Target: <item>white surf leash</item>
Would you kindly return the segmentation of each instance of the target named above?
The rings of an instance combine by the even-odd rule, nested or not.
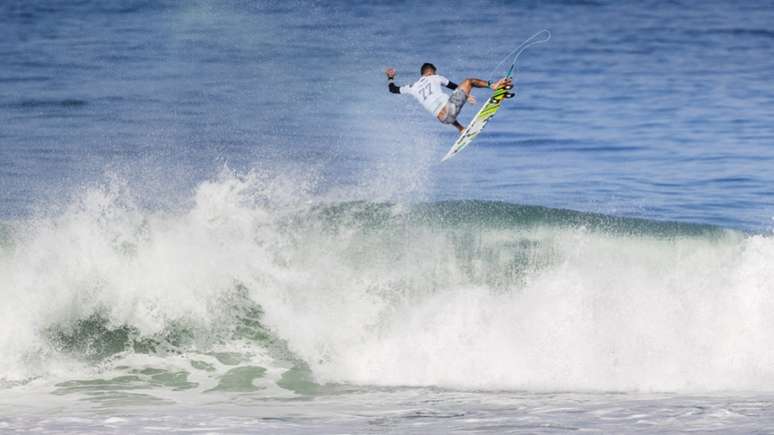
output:
[[[548,42],[551,37],[551,33],[548,29],[544,29],[536,33],[526,40],[502,59],[495,67],[489,75],[489,82],[493,79],[496,71],[508,60],[512,58],[512,61],[506,77],[510,77],[515,69],[518,73],[517,61],[521,54],[528,48],[536,44]]]

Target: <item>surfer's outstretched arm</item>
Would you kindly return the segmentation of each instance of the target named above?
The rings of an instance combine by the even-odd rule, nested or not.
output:
[[[396,94],[400,94],[400,87],[396,85],[395,86],[394,79],[396,74],[396,70],[393,68],[389,68],[385,70],[385,74],[387,75],[388,81],[388,88],[389,92]]]

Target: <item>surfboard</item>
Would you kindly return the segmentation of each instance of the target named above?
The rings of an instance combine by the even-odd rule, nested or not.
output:
[[[510,87],[501,87],[493,91],[492,95],[476,114],[473,119],[463,131],[444,157],[441,161],[445,161],[458,153],[473,141],[477,137],[499,109],[509,93]]]
[[[447,160],[461,151],[471,143],[480,133],[500,108],[504,100],[511,97],[509,91],[511,87],[503,87],[495,89],[485,105],[478,112],[473,119],[463,131],[443,158],[442,162]],[[507,78],[513,78],[517,62],[521,54],[528,48],[536,44],[544,43],[550,40],[551,36],[551,32],[547,29],[543,29],[530,37],[515,49],[508,54],[493,70],[491,76],[493,76],[495,71],[508,60],[512,61],[504,77]]]

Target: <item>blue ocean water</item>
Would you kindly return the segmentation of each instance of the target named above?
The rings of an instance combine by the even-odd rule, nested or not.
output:
[[[774,65],[774,37],[769,29],[773,12],[768,2],[711,2],[696,8],[680,2],[557,2],[484,3],[466,18],[452,6],[434,2],[391,4],[236,2],[227,4],[138,2],[5,2],[2,8],[2,173],[2,212],[5,217],[24,216],[42,204],[68,197],[76,187],[102,178],[106,168],[119,168],[146,188],[172,195],[196,184],[223,163],[247,171],[256,161],[314,167],[323,173],[320,188],[360,185],[377,171],[390,195],[418,199],[488,199],[656,219],[706,223],[764,232],[772,227],[772,120],[774,91],[769,81]],[[517,82],[519,93],[470,151],[442,166],[437,159],[455,138],[454,130],[439,124],[410,99],[387,94],[382,71],[389,64],[398,68],[400,84],[415,81],[420,63],[431,60],[452,80],[488,76],[497,62],[524,39],[544,27],[555,35],[549,45],[537,46],[522,57]]]
[[[339,433],[558,432],[585,428],[607,432],[714,431],[746,433],[771,430],[774,254],[774,86],[774,7],[768,2],[605,1],[359,2],[247,1],[10,1],[0,3],[0,297],[0,430],[151,432],[171,429],[222,432]],[[439,161],[456,137],[455,129],[438,123],[410,97],[388,94],[383,69],[397,67],[399,84],[413,83],[423,62],[433,62],[452,81],[496,78],[498,62],[523,40],[546,27],[553,39],[524,52],[517,66],[517,98],[508,101],[472,146],[445,163]],[[479,106],[464,108],[460,120],[467,123]]]

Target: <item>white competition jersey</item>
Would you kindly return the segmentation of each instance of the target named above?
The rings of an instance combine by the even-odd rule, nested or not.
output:
[[[435,115],[437,115],[448,100],[449,96],[441,91],[441,87],[446,85],[450,82],[446,77],[438,75],[431,75],[429,76],[423,76],[414,84],[400,87],[400,94],[409,94],[415,97],[424,107],[427,110]]]

